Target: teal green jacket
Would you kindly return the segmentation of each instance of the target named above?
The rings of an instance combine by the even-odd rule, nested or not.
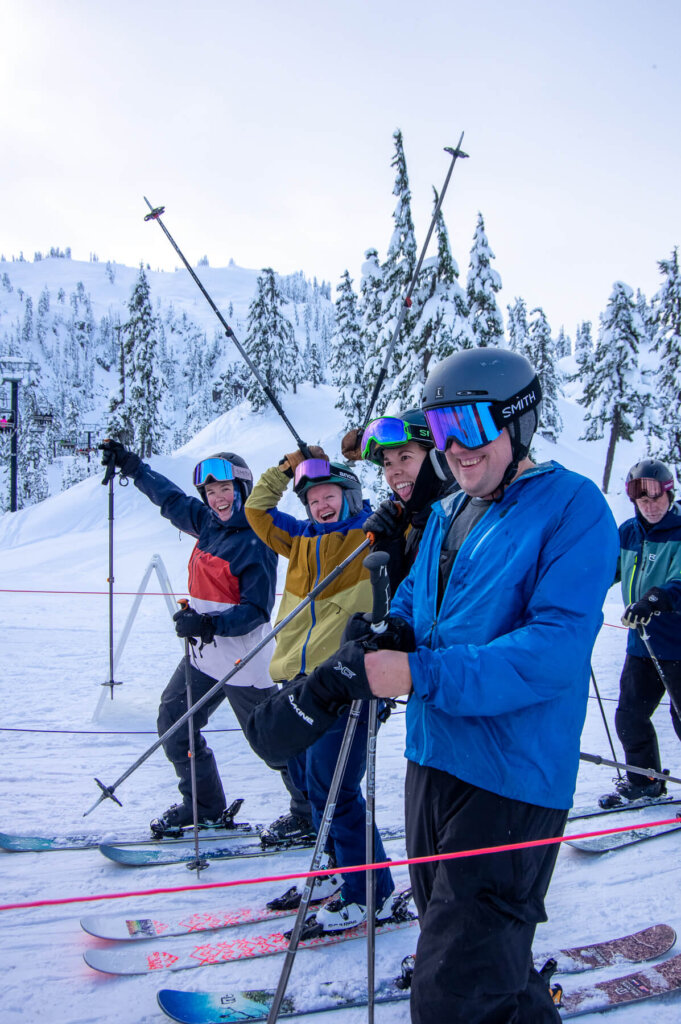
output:
[[[676,503],[659,523],[645,528],[638,515],[626,521],[619,527],[620,541],[620,554],[616,579],[621,581],[623,601],[626,606],[638,600],[654,586],[665,590],[673,603],[674,611],[654,616],[647,627],[652,648],[657,658],[673,660],[681,658],[681,510]],[[629,629],[627,649],[629,654],[639,657],[650,657],[636,629]]]

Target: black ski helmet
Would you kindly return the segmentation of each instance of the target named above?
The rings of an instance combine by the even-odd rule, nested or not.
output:
[[[515,476],[520,461],[528,455],[532,438],[538,426],[542,395],[539,379],[529,360],[519,354],[506,349],[480,347],[462,350],[447,357],[434,367],[425,382],[421,404],[424,410],[447,406],[470,405],[487,402],[491,403],[491,415],[498,430],[507,427],[511,443],[512,459],[500,483],[503,487]]]
[[[203,462],[206,462],[210,459],[218,459],[228,463],[240,471],[238,477],[235,472],[233,480],[235,500],[233,504],[234,511],[239,511],[252,491],[253,485],[253,477],[249,467],[243,458],[231,452],[219,452],[206,457],[195,467],[194,475]],[[207,504],[205,489],[205,483],[217,479],[208,474],[203,484],[195,484],[202,501]]]
[[[329,462],[329,474],[324,476],[306,477],[297,485],[293,484],[295,492],[305,507],[309,519],[313,522],[309,509],[306,495],[311,488],[320,484],[331,483],[340,487],[347,502],[348,518],[357,515],[361,512],[363,505],[363,498],[360,480],[356,475],[340,463]]]
[[[378,466],[383,466],[383,456],[385,448],[398,447],[412,441],[427,449],[432,449],[434,445],[432,434],[426,420],[425,415],[421,409],[416,408],[375,418],[368,426],[367,430],[374,424],[378,424],[382,421],[388,421],[385,425],[393,430],[399,430],[399,423],[403,424],[405,428],[403,439],[398,441],[389,440],[383,443],[379,440],[372,439],[368,453],[364,458]]]
[[[670,506],[674,498],[674,475],[667,465],[660,460],[648,458],[640,461],[633,465],[628,472],[625,481],[625,490],[633,503],[636,499],[636,495],[630,493],[630,483],[635,480],[646,479],[656,480],[661,486],[663,491],[669,494]]]

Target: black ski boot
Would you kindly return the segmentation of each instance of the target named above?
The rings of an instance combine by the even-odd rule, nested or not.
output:
[[[156,838],[181,836],[185,830],[193,825],[193,813],[191,805],[181,803],[172,805],[160,817],[152,819],[150,826],[152,834]],[[222,811],[218,811],[214,816],[199,814],[198,819],[199,825],[205,828],[218,828],[222,826]]]
[[[411,988],[413,974],[415,962],[415,955],[411,954],[404,957],[401,963],[401,976],[395,979],[395,986],[401,990],[407,990]]]
[[[280,846],[284,848],[291,845],[312,845],[316,838],[316,831],[312,822],[308,819],[289,813],[277,819],[260,833],[261,844],[265,847],[274,846]]]
[[[666,791],[666,784],[660,779],[647,779],[642,775],[639,782],[634,783],[627,778],[615,782],[615,792],[607,794],[599,798],[598,802],[601,807],[605,809],[641,799],[652,800],[664,795]]]

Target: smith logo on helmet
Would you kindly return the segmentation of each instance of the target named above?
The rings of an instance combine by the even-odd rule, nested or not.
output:
[[[513,418],[516,414],[537,404],[538,398],[534,390],[520,397],[519,400],[502,408],[501,413],[504,419],[508,419]]]

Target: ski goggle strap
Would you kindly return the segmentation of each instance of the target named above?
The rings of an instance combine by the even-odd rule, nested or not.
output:
[[[646,496],[652,499],[658,498],[664,493],[673,490],[673,479],[661,481],[654,478],[640,477],[629,480],[626,484],[626,492],[632,502]]]
[[[324,459],[307,459],[302,462],[295,468],[294,475],[294,487],[296,490],[305,483],[313,480],[317,480],[321,481],[330,477],[331,473],[330,464],[328,460]]]
[[[433,437],[436,449],[446,451],[448,441],[452,438],[463,447],[473,449],[487,444],[499,437],[503,428],[498,427],[493,419],[491,402],[479,402],[470,404],[437,407],[424,412]]]
[[[410,440],[432,442],[432,436],[430,430],[426,427],[407,423],[398,417],[385,416],[372,421],[365,429],[361,444],[362,459],[376,460],[376,447],[393,447],[407,444]]]
[[[194,486],[203,486],[211,480],[217,482],[239,480],[252,481],[252,474],[247,468],[234,465],[225,459],[217,458],[209,458],[198,463],[194,470]]]

